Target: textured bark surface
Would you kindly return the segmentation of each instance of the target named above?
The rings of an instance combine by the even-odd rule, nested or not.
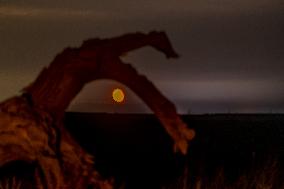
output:
[[[146,46],[150,46],[160,51],[165,54],[167,58],[174,58],[178,57],[171,45],[165,33],[161,32],[152,32],[148,34],[138,33],[129,34],[114,38],[108,39],[92,39],[84,42],[80,48],[67,48],[63,52],[56,56],[52,63],[42,71],[34,82],[23,90],[23,95],[19,97],[14,97],[0,104],[0,167],[15,161],[23,161],[29,164],[36,164],[34,173],[37,186],[34,188],[46,188],[50,189],[71,188],[83,189],[88,187],[106,189],[111,188],[111,183],[101,179],[99,175],[93,168],[93,158],[83,150],[64,128],[63,121],[64,112],[76,95],[81,91],[85,84],[98,79],[112,79],[123,83],[135,92],[153,111],[174,141],[175,149],[186,155],[188,143],[194,136],[194,131],[188,128],[176,112],[175,106],[163,95],[159,91],[145,76],[139,74],[132,66],[121,61],[120,56],[130,51]]]

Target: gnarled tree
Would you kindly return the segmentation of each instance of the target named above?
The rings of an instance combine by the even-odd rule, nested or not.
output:
[[[66,109],[77,94],[81,91],[85,84],[98,79],[111,79],[123,83],[135,92],[153,111],[173,140],[175,149],[180,151],[181,153],[186,154],[188,146],[188,142],[194,137],[194,131],[188,128],[177,113],[175,107],[166,97],[162,95],[152,83],[144,76],[140,74],[130,65],[123,62],[119,57],[130,51],[146,46],[150,46],[165,54],[167,58],[176,58],[178,56],[173,49],[165,33],[161,32],[152,32],[148,34],[138,33],[129,34],[114,38],[106,39],[91,39],[84,42],[80,48],[66,48],[64,51],[57,55],[50,65],[42,70],[37,79],[22,91],[22,96],[14,97],[0,104],[0,166],[3,169],[9,169],[16,162],[20,162],[32,168],[31,178],[36,185],[29,187],[27,182],[22,184],[29,188],[52,189],[73,188],[80,189],[84,189],[88,187],[97,188],[110,188],[111,184],[101,179],[99,175],[94,169],[92,156],[90,155],[81,148],[64,127],[63,121],[64,113]]]

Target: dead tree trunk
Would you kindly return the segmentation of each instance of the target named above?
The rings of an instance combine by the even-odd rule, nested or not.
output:
[[[23,89],[23,95],[19,97],[14,97],[0,104],[0,167],[15,161],[23,161],[29,164],[37,164],[34,173],[37,185],[35,188],[53,189],[70,188],[84,189],[91,186],[94,188],[110,188],[111,184],[102,180],[97,172],[93,170],[93,161],[91,156],[85,152],[69,134],[67,130],[64,128],[63,121],[64,112],[76,95],[81,91],[85,84],[98,79],[112,79],[123,83],[135,92],[153,111],[173,140],[175,148],[186,155],[188,142],[194,137],[194,131],[188,128],[178,115],[174,105],[164,96],[159,91],[145,76],[138,74],[136,70],[130,65],[122,62],[120,56],[130,51],[146,46],[150,46],[164,53],[169,58],[176,58],[177,56],[172,47],[165,33],[161,32],[152,32],[148,34],[139,33],[129,34],[114,38],[108,39],[92,39],[84,42],[80,48],[68,48],[58,55],[48,67],[44,69],[33,83],[27,87]]]

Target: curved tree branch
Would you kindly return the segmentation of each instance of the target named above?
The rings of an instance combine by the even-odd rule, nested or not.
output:
[[[159,91],[145,76],[139,74],[131,65],[123,63],[119,57],[130,51],[146,46],[150,46],[165,54],[167,58],[176,58],[177,56],[164,32],[152,32],[148,34],[138,33],[129,34],[114,38],[108,39],[93,39],[85,41],[80,48],[68,48],[54,58],[51,64],[42,71],[34,82],[23,90],[22,96],[12,98],[0,104],[0,167],[8,163],[16,161],[23,161],[28,164],[32,163],[37,165],[34,173],[37,184],[35,188],[40,189],[63,189],[71,188],[84,189],[91,186],[96,189],[111,189],[111,183],[105,182],[93,168],[93,158],[81,148],[64,127],[63,120],[64,113],[70,103],[86,84],[94,80],[107,78],[115,80],[124,84],[134,91],[153,111],[174,141],[176,149],[186,155],[188,143],[194,136],[194,131],[188,128],[177,113],[174,105],[163,95]]]
[[[127,52],[149,45],[165,54],[167,58],[174,58],[178,57],[171,45],[165,33],[161,32],[152,32],[148,34],[136,33],[110,39],[94,39],[85,41],[80,48],[68,48],[58,55],[48,68],[43,70],[35,82],[24,90],[32,96],[33,102],[37,105],[53,114],[57,118],[62,116],[64,112],[72,100],[81,90],[86,83],[99,79],[106,78],[112,79],[123,83],[135,92],[154,112],[175,142],[175,147],[184,154],[187,152],[187,142],[194,137],[194,131],[187,128],[186,124],[181,119],[176,112],[175,106],[164,96],[158,90],[145,76],[139,75],[135,69],[131,66],[122,62],[119,57]]]
[[[165,33],[161,32],[152,32],[148,34],[138,33],[129,34],[114,38],[108,39],[93,39],[85,41],[80,48],[66,48],[63,52],[56,56],[52,63],[40,73],[35,82],[33,82],[30,86],[26,87],[23,91],[30,94],[35,104],[42,107],[42,108],[51,112],[56,116],[55,114],[62,114],[68,106],[72,100],[80,91],[86,83],[94,80],[94,75],[100,74],[100,68],[104,66],[105,68],[105,54],[111,55],[113,57],[118,57],[130,51],[146,46],[150,46],[164,53],[169,58],[176,58],[178,56],[173,49]]]

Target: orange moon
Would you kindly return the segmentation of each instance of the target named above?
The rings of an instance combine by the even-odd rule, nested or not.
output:
[[[118,103],[122,103],[124,100],[125,99],[125,95],[123,90],[119,88],[117,88],[113,90],[112,95],[113,100]]]

